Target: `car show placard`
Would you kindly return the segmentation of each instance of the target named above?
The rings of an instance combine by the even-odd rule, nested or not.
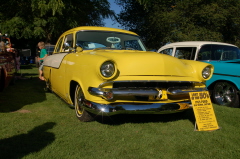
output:
[[[192,104],[195,117],[198,131],[211,131],[219,129],[219,127],[217,121],[212,105],[210,97],[208,91],[204,91],[206,92],[191,92],[189,93]],[[195,128],[196,130],[196,127]]]

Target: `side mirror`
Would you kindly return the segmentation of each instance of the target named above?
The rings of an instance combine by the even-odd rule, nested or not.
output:
[[[70,46],[69,43],[65,42],[64,45],[65,47],[69,47]]]

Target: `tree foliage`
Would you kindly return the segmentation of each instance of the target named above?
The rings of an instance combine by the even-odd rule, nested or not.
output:
[[[50,42],[55,40],[59,35],[65,31],[74,27],[81,26],[92,26],[90,25],[99,26],[103,26],[103,18],[114,17],[114,12],[108,8],[111,6],[107,0],[26,0],[9,0],[7,1],[0,2],[0,31],[3,33],[7,33],[13,37],[15,37],[18,39],[31,39],[35,38],[44,40],[46,42]]]
[[[121,5],[123,9],[117,16],[118,22],[126,29],[133,30],[143,37],[148,47],[153,48],[157,48],[169,42],[184,41],[195,41],[199,40],[204,41],[215,41],[231,43],[240,46],[240,11],[240,1],[232,0],[161,0],[116,0],[117,4]]]

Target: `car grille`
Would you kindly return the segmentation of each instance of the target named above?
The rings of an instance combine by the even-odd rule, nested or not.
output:
[[[147,82],[114,82],[113,84],[113,88],[127,88],[132,89],[136,88],[140,89],[144,89],[149,88],[147,89],[156,88],[167,89],[171,87],[184,88],[190,88],[194,87],[194,83],[192,82],[187,82],[189,81],[185,82],[149,82],[145,81]]]

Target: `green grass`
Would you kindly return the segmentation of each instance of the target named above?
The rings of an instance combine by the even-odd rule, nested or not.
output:
[[[226,158],[235,159],[240,157],[240,128],[238,127],[240,122],[240,109],[237,109],[213,105],[219,126],[223,129],[210,132],[204,132],[194,131],[194,126],[195,120],[192,109],[183,114],[157,115],[119,115],[108,118],[97,117],[95,122],[81,122],[76,118],[74,110],[72,109],[58,97],[54,94],[45,92],[44,89],[45,83],[38,79],[38,71],[36,67],[25,67],[21,70],[22,78],[16,80],[14,85],[10,85],[7,89],[0,93],[0,115],[1,119],[0,130],[0,158],[9,159],[9,158],[40,159],[44,158],[51,159],[69,159],[77,159],[81,158],[88,159],[98,158],[109,159],[163,159],[180,159],[191,158],[204,159],[209,158],[224,159]]]

